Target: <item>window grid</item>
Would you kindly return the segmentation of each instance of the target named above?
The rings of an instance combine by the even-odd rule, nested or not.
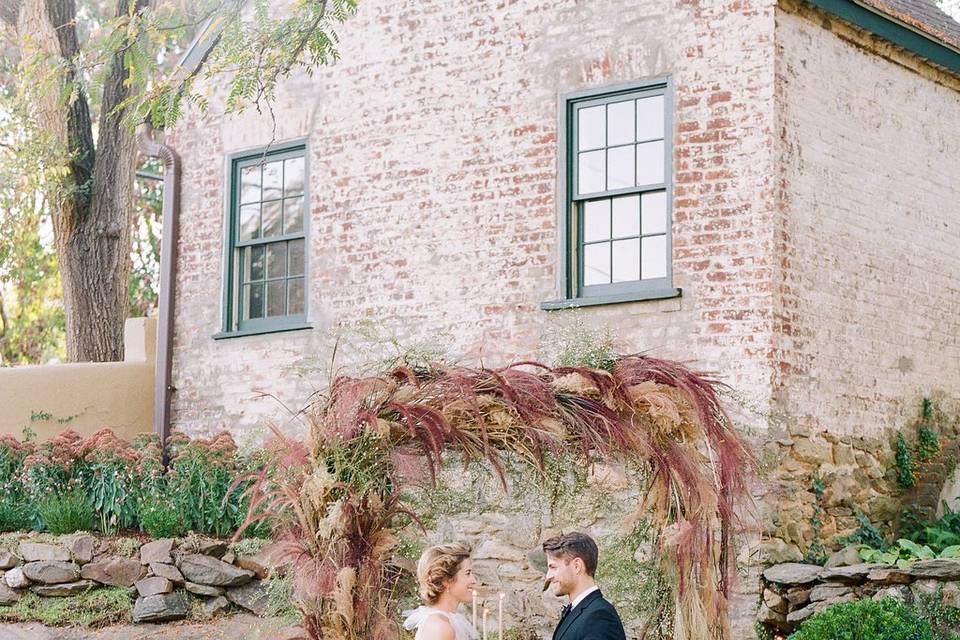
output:
[[[668,151],[665,84],[655,87],[605,95],[596,95],[571,101],[568,113],[571,121],[567,155],[570,160],[570,195],[576,233],[572,238],[577,295],[596,295],[653,286],[669,286],[669,209],[666,197],[668,186]],[[662,204],[650,215],[660,218],[661,229],[645,229],[646,206],[638,206],[636,213],[636,232],[617,234],[614,216],[616,201],[636,197],[640,203],[652,194],[662,194]],[[592,237],[586,227],[587,207],[606,201],[606,233]],[[584,154],[597,153],[603,157],[602,180],[583,180]],[[611,158],[619,158],[629,171],[624,173],[611,166]],[[618,265],[618,254],[629,262],[635,257],[636,264]],[[602,113],[602,141],[595,124]],[[653,159],[652,170],[640,164]],[[594,266],[605,263],[605,268],[598,273]],[[632,154],[623,154],[620,150],[633,148]],[[584,132],[585,126],[595,130]],[[586,119],[584,110],[591,110]],[[657,121],[651,121],[651,112]]]
[[[305,322],[306,241],[304,232],[307,195],[307,176],[305,150],[303,145],[234,159],[231,168],[232,192],[229,235],[230,243],[229,263],[231,291],[227,293],[227,311],[225,331],[268,330]]]

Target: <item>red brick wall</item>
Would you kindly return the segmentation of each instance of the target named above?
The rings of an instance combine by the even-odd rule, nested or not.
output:
[[[385,323],[407,339],[433,338],[469,358],[495,364],[536,355],[540,334],[551,318],[538,304],[558,296],[557,175],[558,95],[569,91],[671,75],[675,86],[674,149],[675,196],[673,233],[675,285],[684,289],[681,299],[624,304],[582,311],[587,321],[613,324],[628,350],[647,350],[719,372],[762,411],[770,378],[774,172],[773,161],[773,16],[770,1],[704,4],[633,1],[393,2],[369,0],[342,30],[342,61],[310,78],[300,77],[285,84],[276,106],[276,140],[308,137],[311,151],[310,310],[314,331],[213,341],[220,319],[225,154],[268,143],[274,125],[268,116],[250,112],[239,118],[190,114],[172,137],[185,162],[183,213],[174,372],[176,424],[198,434],[226,426],[241,433],[265,418],[286,419],[275,401],[256,397],[257,390],[269,391],[295,407],[317,383],[287,369],[306,355],[324,358],[333,326],[368,320]]]

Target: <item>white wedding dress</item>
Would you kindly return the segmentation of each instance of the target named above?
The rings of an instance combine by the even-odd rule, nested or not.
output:
[[[449,621],[455,632],[455,640],[479,640],[479,634],[466,616],[459,613],[449,613],[436,608],[425,606],[421,606],[415,610],[404,612],[407,617],[404,623],[404,628],[408,630],[418,629],[414,640],[424,640],[422,629],[427,619],[433,615],[442,615]]]

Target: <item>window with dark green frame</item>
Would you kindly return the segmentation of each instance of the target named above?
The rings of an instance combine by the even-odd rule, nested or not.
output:
[[[305,146],[300,145],[234,158],[230,164],[231,199],[230,204],[228,271],[225,332],[263,332],[303,326],[306,322],[306,246],[305,237],[307,190],[307,174]]]
[[[566,132],[567,191],[570,216],[567,223],[569,248],[568,298],[612,297],[613,302],[627,294],[641,300],[645,294],[660,298],[672,291],[670,224],[670,179],[669,92],[666,80],[650,84],[623,88],[609,92],[574,96],[565,101]]]

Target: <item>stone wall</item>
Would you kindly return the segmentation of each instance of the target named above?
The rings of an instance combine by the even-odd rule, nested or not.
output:
[[[129,538],[112,540],[83,533],[57,537],[28,534],[12,540],[7,536],[0,554],[0,605],[14,605],[28,590],[41,598],[59,598],[76,595],[107,586],[128,588],[135,591],[137,597],[132,612],[133,622],[162,622],[185,619],[191,612],[191,593],[201,601],[202,615],[209,617],[236,607],[261,615],[267,610],[268,596],[264,581],[274,567],[268,548],[244,556],[229,550],[226,542],[195,537],[141,541]],[[133,542],[135,546],[125,545],[120,541]]]

